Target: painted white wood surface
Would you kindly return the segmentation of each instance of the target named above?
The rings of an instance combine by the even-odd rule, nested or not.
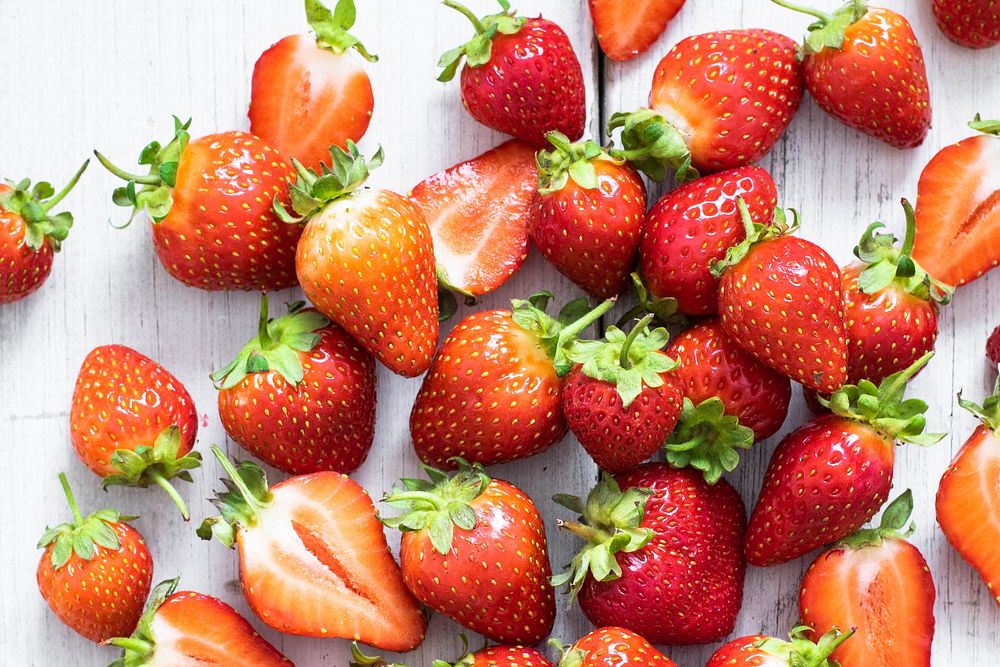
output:
[[[98,344],[125,343],[157,359],[187,384],[202,417],[198,447],[228,443],[216,417],[215,391],[206,376],[235,353],[255,328],[257,296],[190,290],[167,276],[152,254],[149,230],[143,219],[122,232],[107,225],[123,218],[108,198],[115,181],[95,164],[66,204],[78,220],[46,286],[30,300],[0,309],[0,510],[0,648],[0,665],[103,665],[115,652],[92,645],[61,626],[36,593],[34,544],[44,526],[68,517],[55,474],[64,469],[86,509],[111,505],[142,515],[136,524],[148,539],[156,563],[155,580],[180,575],[184,587],[220,596],[240,609],[264,635],[300,665],[347,666],[347,642],[282,636],[268,629],[248,610],[237,588],[235,553],[196,538],[193,527],[213,509],[204,500],[217,485],[218,468],[211,460],[182,491],[192,507],[192,522],[185,525],[158,492],[122,489],[101,493],[99,481],[72,455],[66,422],[73,381],[85,353]],[[248,126],[245,115],[252,64],[260,52],[283,35],[305,29],[299,0],[146,0],[1,0],[0,176],[64,181],[95,146],[126,166],[149,139],[166,136],[170,114],[193,115],[195,134]],[[865,224],[878,218],[901,230],[900,196],[914,197],[918,170],[939,147],[969,134],[964,124],[974,112],[1000,115],[1000,51],[970,52],[948,43],[934,27],[929,0],[886,0],[885,4],[906,13],[924,44],[933,95],[934,127],[923,148],[899,152],[839,126],[807,99],[786,137],[763,163],[775,175],[783,204],[802,210],[804,236],[819,242],[844,263]],[[934,448],[899,450],[896,489],[913,488],[917,503],[915,541],[930,562],[938,593],[934,665],[1000,665],[1000,612],[970,568],[950,549],[932,519],[936,481],[974,423],[953,401],[956,390],[978,399],[993,383],[980,352],[986,336],[1000,318],[999,273],[964,288],[942,315],[937,357],[912,387],[930,402],[928,425],[954,434]],[[359,35],[382,59],[370,68],[376,93],[376,112],[363,148],[384,145],[388,159],[372,181],[404,192],[427,174],[485,150],[503,139],[472,121],[460,106],[458,86],[435,83],[436,57],[469,34],[463,18],[430,0],[359,0]],[[760,0],[692,0],[648,54],[624,64],[601,63],[583,0],[521,0],[522,14],[543,13],[565,27],[584,65],[592,130],[612,112],[642,104],[657,60],[686,34],[733,27],[771,27],[797,38],[807,23]],[[555,532],[555,518],[563,514],[548,499],[555,491],[587,492],[596,469],[570,437],[540,457],[493,470],[529,491],[547,520],[553,564],[557,569],[570,559],[575,540]],[[420,381],[399,379],[381,370],[375,451],[356,476],[376,500],[401,474],[414,475],[418,463],[409,445],[406,417]],[[797,585],[808,559],[749,573],[737,632],[783,633],[795,621]],[[533,254],[520,274],[480,306],[487,309],[546,286],[565,299],[578,292]],[[416,667],[457,654],[458,627],[439,615],[431,620],[427,642],[405,660]],[[757,446],[730,478],[751,505],[775,439]],[[578,609],[560,613],[554,635],[570,641],[590,628]],[[714,647],[671,648],[669,652],[681,667],[702,666]],[[807,417],[797,395],[783,434]],[[475,11],[493,9],[488,0],[469,0]],[[292,289],[274,301],[295,299]]]

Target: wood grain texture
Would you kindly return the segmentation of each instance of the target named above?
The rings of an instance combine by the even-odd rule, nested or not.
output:
[[[257,296],[190,290],[167,276],[152,253],[148,226],[143,218],[122,232],[108,226],[124,217],[109,201],[114,179],[95,164],[65,205],[76,213],[76,225],[44,289],[26,301],[0,309],[0,436],[5,455],[0,471],[0,551],[7,562],[0,572],[0,663],[12,665],[102,665],[114,658],[114,651],[90,644],[64,628],[42,603],[35,586],[36,541],[44,526],[68,517],[55,474],[64,469],[86,508],[110,505],[142,515],[136,524],[150,542],[158,579],[181,575],[182,586],[222,597],[243,612],[266,637],[300,665],[347,666],[347,642],[281,636],[265,628],[248,609],[238,590],[235,553],[197,538],[192,530],[213,508],[204,500],[217,484],[218,467],[210,461],[182,491],[192,507],[192,523],[186,526],[158,493],[124,489],[101,492],[98,480],[72,455],[66,423],[73,382],[83,357],[94,345],[124,343],[158,359],[187,385],[202,417],[198,448],[225,442],[208,373],[230,359],[255,329]],[[253,63],[259,52],[284,35],[305,30],[299,1],[117,0],[3,0],[0,4],[0,69],[6,85],[0,100],[0,176],[64,181],[95,146],[127,166],[146,142],[169,132],[169,114],[193,115],[195,134],[247,127],[245,112]],[[925,46],[935,113],[934,127],[923,147],[899,152],[834,123],[808,99],[784,139],[763,163],[775,175],[783,203],[803,212],[803,236],[820,243],[844,263],[866,223],[878,218],[901,231],[900,196],[913,197],[920,168],[940,146],[970,134],[964,124],[976,110],[994,116],[1000,109],[1000,53],[964,51],[942,38],[933,23],[929,0],[887,0],[886,5],[905,12]],[[964,288],[942,315],[937,357],[913,385],[913,392],[929,399],[929,428],[954,434],[932,449],[905,448],[899,452],[896,487],[914,489],[918,530],[913,539],[929,560],[938,588],[935,665],[998,665],[1000,613],[977,577],[949,547],[933,521],[933,495],[938,479],[974,422],[953,401],[959,388],[979,399],[993,382],[980,353],[987,334],[1000,318],[997,273]],[[359,0],[359,35],[382,59],[371,67],[377,109],[363,149],[384,145],[388,158],[371,182],[403,192],[430,173],[481,152],[503,139],[472,121],[460,106],[458,86],[435,83],[437,55],[467,37],[465,19],[430,1]],[[644,103],[655,63],[680,37],[730,27],[769,27],[798,38],[807,23],[760,0],[691,0],[648,54],[623,64],[601,63],[583,1],[522,0],[522,14],[543,13],[566,29],[584,65],[592,132],[610,113]],[[495,469],[535,497],[546,519],[555,568],[569,562],[575,543],[554,530],[559,512],[548,499],[557,490],[584,494],[595,478],[595,467],[570,437],[540,457]],[[374,453],[355,477],[377,500],[400,475],[414,475],[418,464],[409,444],[406,416],[420,382],[380,372],[378,423]],[[782,633],[795,622],[797,584],[808,560],[766,570],[750,569],[738,632]],[[544,286],[564,300],[578,293],[535,255],[509,284],[483,301],[482,308],[498,307]],[[405,658],[414,667],[457,655],[459,628],[443,617],[433,617],[425,645]],[[775,439],[755,447],[731,479],[751,505]],[[554,635],[570,641],[590,629],[578,609],[560,614]],[[684,667],[704,664],[713,647],[671,648],[673,658]],[[807,417],[797,395],[783,433]],[[273,300],[294,300],[300,293],[290,289]],[[475,0],[477,11],[491,8],[487,0]]]

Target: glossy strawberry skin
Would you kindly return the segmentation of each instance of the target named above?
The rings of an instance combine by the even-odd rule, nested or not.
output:
[[[754,635],[737,638],[725,644],[715,651],[706,663],[706,667],[777,667],[781,665],[787,665],[787,662],[767,653],[761,648],[756,645],[768,639],[766,635]]]
[[[678,667],[672,660],[660,652],[641,636],[622,627],[606,626],[597,629],[584,636],[572,645],[569,651],[580,650],[584,655],[581,667]]]
[[[992,47],[1000,43],[1000,5],[992,0],[933,0],[932,7],[937,24],[943,33],[952,41],[962,46],[979,49]]]
[[[717,312],[719,280],[711,274],[710,265],[713,260],[721,259],[729,248],[746,238],[736,200],[741,196],[754,220],[764,222],[771,220],[777,203],[776,187],[769,173],[760,167],[746,166],[703,177],[682,185],[663,196],[646,214],[640,247],[641,271],[648,288],[657,297],[672,297],[677,300],[679,312],[691,315],[709,315]]]
[[[35,251],[27,245],[25,238],[27,227],[21,215],[0,208],[0,305],[15,302],[25,298],[39,289],[48,277],[51,271],[54,255],[52,244],[48,238],[44,238],[41,247]],[[0,183],[0,194],[13,190],[9,185]]]
[[[537,649],[519,646],[493,646],[478,651],[473,654],[471,663],[467,666],[463,663],[462,667],[552,667],[552,663]]]
[[[607,160],[592,160],[597,176],[597,188],[585,189],[570,178],[562,189],[546,194],[537,193],[531,207],[530,235],[535,247],[564,275],[591,295],[603,299],[618,295],[625,286],[635,263],[646,203],[645,187],[638,173],[626,164],[619,165]]]
[[[1000,326],[997,326],[988,338],[986,346],[986,355],[991,364],[1000,368]]]

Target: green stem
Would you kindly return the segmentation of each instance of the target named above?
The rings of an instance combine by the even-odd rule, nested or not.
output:
[[[592,544],[600,544],[607,541],[610,537],[606,532],[588,525],[574,521],[557,521],[558,528],[567,530],[575,535]]]
[[[880,389],[879,393],[885,396],[891,396],[902,395],[906,385],[909,380],[934,356],[934,352],[930,351],[925,354],[906,369],[900,372],[893,377],[892,383],[888,386],[884,392]]]
[[[747,239],[751,239],[755,232],[754,222],[747,206],[742,196],[738,196],[736,200],[737,206],[741,217],[741,221],[743,225]]]
[[[628,322],[636,318],[642,314],[648,312],[642,303],[640,303],[634,306],[619,319],[616,324],[619,328],[624,328]]]
[[[123,170],[115,165],[101,153],[95,150],[94,153],[101,164],[110,172],[123,180],[136,182],[136,184],[158,186],[162,185],[162,181],[159,176],[154,174],[140,175],[132,174]]]
[[[154,645],[150,642],[134,637],[116,637],[107,640],[107,643],[132,652],[145,656],[150,655],[154,649]]]
[[[800,5],[790,2],[787,0],[771,0],[773,3],[790,10],[813,16],[827,23],[831,22],[834,16],[810,7]]]
[[[571,340],[597,320],[605,313],[613,307],[618,297],[614,297],[604,301],[595,308],[579,319],[568,325],[559,332],[559,341],[562,345],[567,341]]]
[[[633,365],[629,356],[629,352],[632,345],[637,337],[653,319],[654,315],[650,313],[646,315],[633,326],[622,345],[619,361],[621,367],[626,370],[631,369]]]
[[[191,518],[186,504],[174,486],[158,471],[154,467],[146,468],[145,474],[165,491],[172,500],[179,510],[185,522]]]
[[[911,257],[912,251],[915,240],[915,215],[912,206],[908,200],[904,198],[901,201],[904,210],[906,221],[906,232],[904,242],[900,252],[903,257]]]
[[[267,293],[262,291],[260,306],[258,330],[258,337],[260,344],[262,350],[270,350],[273,346],[273,341],[270,336],[268,330],[268,314],[269,306]]]
[[[83,523],[83,518],[68,482],[66,475],[61,471],[58,476],[61,485],[73,515],[75,525],[79,526]]]
[[[230,479],[236,487],[247,504],[251,512],[251,520],[256,521],[258,516],[258,511],[264,507],[253,495],[232,463],[221,449],[217,445],[212,445],[211,450]]]
[[[90,160],[88,158],[77,171],[68,183],[56,194],[41,206],[47,212],[65,198],[78,182],[82,175],[89,165]]]
[[[430,503],[438,511],[442,510],[446,507],[443,499],[432,493],[417,491],[407,491],[387,495],[383,498],[383,502],[395,502],[418,501],[422,501]]]
[[[824,646],[825,650],[821,652],[822,654],[818,656],[818,662],[815,663],[816,667],[823,665],[827,658],[831,655],[848,639],[855,634],[856,630],[855,628],[851,628],[839,634],[828,646]]]
[[[453,0],[443,0],[443,4],[448,7],[458,11],[468,18],[473,25],[478,35],[483,33],[487,30],[480,20],[473,12],[463,5]]]

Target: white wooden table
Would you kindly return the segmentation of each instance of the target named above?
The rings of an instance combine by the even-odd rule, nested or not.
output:
[[[195,537],[194,528],[213,508],[204,500],[217,485],[219,470],[211,458],[182,491],[192,508],[192,522],[184,525],[160,492],[125,489],[101,492],[99,481],[75,458],[69,443],[67,420],[73,381],[85,354],[97,344],[125,343],[157,359],[186,383],[202,416],[198,447],[228,443],[216,415],[216,395],[207,374],[229,360],[254,330],[258,305],[256,294],[203,292],[185,287],[166,275],[154,257],[145,219],[120,232],[107,224],[124,216],[109,200],[115,181],[95,164],[66,203],[78,220],[46,286],[28,301],[0,308],[0,509],[0,665],[104,665],[116,652],[90,644],[62,626],[42,602],[35,585],[36,541],[44,526],[69,517],[55,474],[66,471],[84,508],[112,505],[142,515],[136,523],[150,544],[156,565],[154,580],[181,575],[182,586],[222,597],[245,614],[263,634],[299,665],[347,666],[345,641],[289,637],[270,631],[250,613],[238,590],[235,553]],[[95,146],[126,166],[148,140],[167,136],[171,114],[194,117],[194,134],[245,127],[252,64],[260,52],[283,35],[305,30],[300,0],[90,0],[1,0],[0,177],[66,180]],[[879,218],[901,231],[900,196],[914,197],[918,171],[939,147],[970,134],[964,123],[975,113],[1000,116],[1000,50],[973,53],[950,44],[935,28],[928,0],[885,0],[884,4],[906,13],[925,47],[934,109],[934,127],[922,148],[901,153],[833,122],[807,99],[784,139],[764,161],[779,185],[782,203],[804,213],[803,236],[819,242],[844,263],[866,223]],[[897,458],[897,489],[913,488],[918,529],[914,539],[932,568],[937,587],[935,665],[998,665],[1000,612],[970,568],[951,550],[933,521],[933,495],[942,472],[975,422],[955,405],[956,390],[980,399],[994,381],[982,357],[982,342],[1000,318],[1000,272],[962,289],[942,315],[938,354],[912,387],[929,401],[928,426],[954,433],[933,449],[904,448]],[[461,107],[458,86],[435,82],[437,56],[467,38],[470,28],[463,17],[430,0],[359,0],[359,35],[382,60],[369,68],[376,93],[376,111],[363,149],[384,145],[388,159],[371,181],[403,192],[427,175],[497,144],[502,138],[472,121]],[[671,45],[691,33],[735,27],[769,27],[799,38],[807,22],[760,0],[691,0],[648,54],[623,64],[601,61],[584,0],[521,0],[522,14],[543,13],[566,29],[583,64],[592,132],[613,112],[643,104],[655,64]],[[567,563],[577,543],[554,529],[558,509],[548,500],[556,490],[584,494],[595,480],[595,467],[570,437],[540,457],[494,469],[529,492],[546,518],[554,567]],[[380,369],[377,444],[356,477],[376,499],[400,476],[416,474],[418,462],[409,445],[407,415],[420,380],[403,380]],[[807,559],[780,567],[749,570],[737,632],[784,633],[796,620],[798,583]],[[495,307],[544,287],[565,299],[578,292],[534,254],[517,276],[481,306]],[[431,620],[427,642],[405,659],[414,667],[457,655],[459,628],[439,615]],[[731,479],[751,505],[775,440],[757,445]],[[590,628],[576,608],[559,616],[554,635],[570,641]],[[702,666],[714,647],[671,648],[670,654],[682,667]],[[783,434],[805,420],[806,410],[797,394]],[[476,12],[495,9],[489,0],[469,0]],[[300,294],[290,289],[272,301],[294,300]]]

